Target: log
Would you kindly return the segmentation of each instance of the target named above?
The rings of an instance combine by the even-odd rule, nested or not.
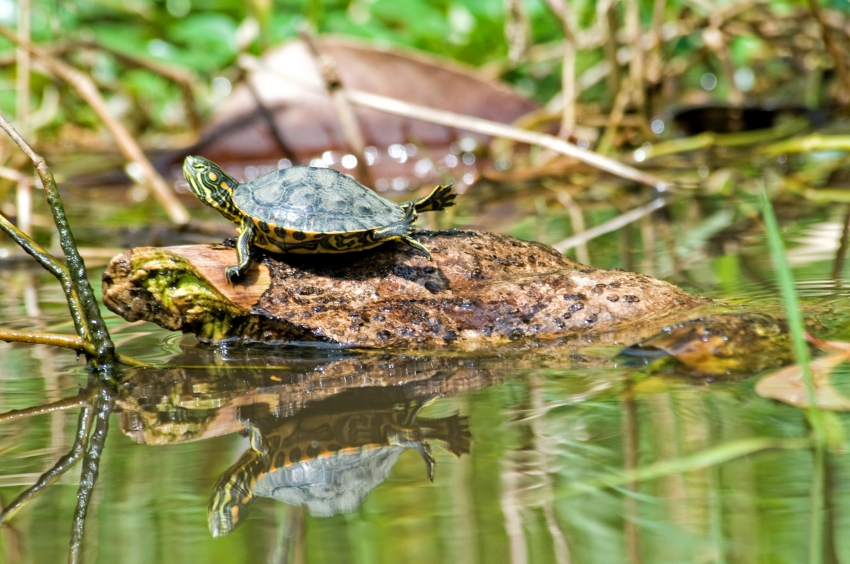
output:
[[[592,339],[598,342],[634,342],[707,302],[668,283],[635,273],[595,269],[572,261],[550,247],[505,236],[481,232],[451,230],[435,232],[421,231],[415,236],[432,251],[432,262],[408,246],[391,243],[367,251],[333,255],[257,255],[245,278],[231,285],[224,277],[225,268],[236,263],[235,250],[225,245],[199,245],[159,248],[145,247],[129,250],[113,258],[103,275],[103,298],[108,308],[128,320],[150,320],[168,329],[194,333],[202,342],[325,343],[354,347],[473,348],[522,341]]]

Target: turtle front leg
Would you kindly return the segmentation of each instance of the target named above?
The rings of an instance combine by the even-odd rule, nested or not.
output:
[[[250,246],[253,242],[255,234],[253,222],[245,218],[241,223],[237,240],[236,245],[238,264],[232,267],[226,268],[225,274],[227,281],[232,284],[234,279],[244,275],[250,265]]]

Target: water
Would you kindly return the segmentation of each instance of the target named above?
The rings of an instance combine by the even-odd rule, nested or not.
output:
[[[803,411],[758,397],[752,389],[757,378],[704,386],[685,379],[648,377],[638,369],[611,360],[618,348],[586,344],[519,355],[498,351],[474,354],[362,353],[297,348],[268,351],[213,351],[148,324],[127,322],[110,315],[107,321],[121,353],[171,367],[130,371],[113,416],[86,525],[84,562],[368,562],[561,563],[804,562],[809,555],[812,477],[825,477],[823,553],[827,562],[850,561],[850,548],[843,535],[850,510],[847,456],[829,453],[825,468],[817,468],[810,449],[759,450],[730,459],[727,449],[750,439],[795,439],[809,435]],[[646,222],[595,240],[590,248],[594,266],[631,268],[666,276],[694,292],[763,309],[776,308],[777,296],[761,232],[743,225],[726,202],[674,205],[672,226]],[[361,441],[336,459],[348,472],[332,476],[328,466],[301,466],[303,474],[322,486],[311,490],[313,511],[264,497],[239,510],[239,525],[228,535],[213,539],[206,512],[218,481],[251,449],[246,423],[255,428],[268,452],[290,456],[298,436],[304,460],[307,448],[322,448],[356,436]],[[813,207],[785,233],[808,317],[818,319],[821,337],[846,338],[846,268],[835,273],[830,240],[845,210]],[[78,464],[0,529],[0,562],[57,562],[66,559],[80,473]],[[71,409],[0,424],[0,495],[7,504],[71,448],[80,410]],[[44,347],[2,345],[0,412],[75,397],[87,374],[73,353]],[[0,272],[3,326],[71,332],[60,290],[47,275],[19,265]],[[537,222],[516,223],[516,234],[555,242],[567,234],[562,214],[546,211]],[[618,479],[624,469],[644,468],[666,460],[672,467],[639,483]],[[720,464],[694,464],[690,455],[714,451]],[[435,470],[433,484],[429,479],[422,443],[430,444]],[[394,445],[376,446],[367,436],[376,429]],[[663,229],[671,229],[678,258],[674,262]],[[848,417],[838,414],[832,424],[845,430]],[[351,512],[324,516],[337,507]]]

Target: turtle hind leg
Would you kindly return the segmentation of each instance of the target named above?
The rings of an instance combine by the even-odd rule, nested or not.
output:
[[[407,245],[424,253],[426,257],[429,261],[433,259],[429,250],[429,249],[413,238],[408,235],[402,236],[395,239]]]
[[[439,211],[451,206],[455,205],[454,200],[456,196],[452,191],[452,184],[444,186],[438,186],[427,196],[416,200],[412,200],[401,204],[403,208],[413,207],[416,212],[435,211]]]
[[[422,252],[426,255],[427,259],[431,261],[431,254],[429,250],[410,235],[410,233],[413,229],[413,224],[417,217],[415,207],[412,205],[405,207],[405,214],[403,218],[397,222],[375,230],[372,236],[373,240],[382,242],[395,241],[401,242]]]
[[[250,246],[254,238],[254,227],[251,221],[246,219],[242,223],[240,227],[236,245],[238,264],[225,270],[225,276],[228,282],[232,284],[236,278],[241,277],[248,269],[250,265]]]

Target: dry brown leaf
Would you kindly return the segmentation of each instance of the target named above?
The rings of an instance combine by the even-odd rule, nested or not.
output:
[[[755,386],[756,393],[763,397],[773,399],[799,407],[808,407],[808,403],[801,365],[795,364],[781,369],[761,379]],[[850,358],[850,352],[843,352],[814,360],[809,364],[815,390],[815,403],[822,409],[841,411],[850,410],[850,398],[842,394],[831,385],[829,378],[830,374],[835,367]]]
[[[325,90],[315,59],[302,41],[291,41],[266,53],[259,62],[263,70],[250,70],[248,79],[262,102],[274,116],[274,123],[290,154],[283,154],[259,109],[254,95],[245,84],[239,85],[217,110],[201,142],[192,149],[218,162],[270,161],[285,157],[295,160],[313,158],[325,151],[345,151],[346,147],[330,97]],[[535,103],[518,94],[505,85],[479,75],[473,70],[447,60],[396,49],[383,49],[327,36],[319,41],[322,52],[334,58],[343,86],[431,107],[509,124],[537,107]],[[367,145],[384,148],[390,145],[411,143],[443,151],[465,134],[455,129],[363,108],[354,108]]]

